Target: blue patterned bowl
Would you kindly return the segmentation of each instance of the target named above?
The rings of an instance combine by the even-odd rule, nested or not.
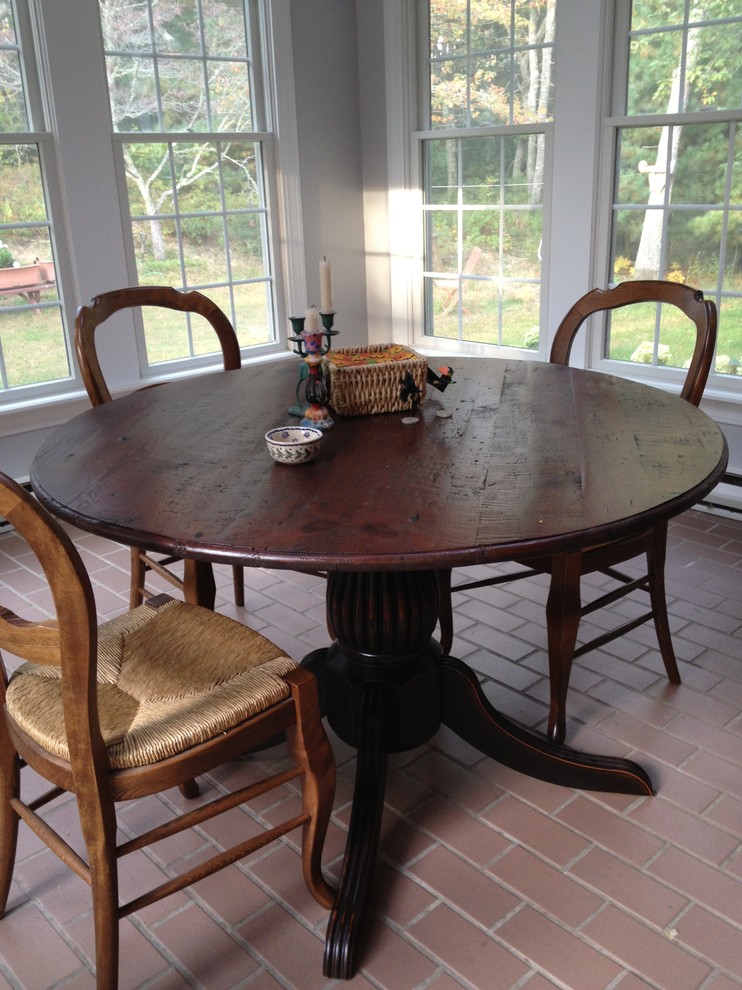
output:
[[[313,428],[296,426],[288,426],[270,430],[265,435],[266,442],[270,453],[274,460],[279,463],[291,465],[305,463],[314,460],[319,452],[320,444],[323,434],[321,430]]]

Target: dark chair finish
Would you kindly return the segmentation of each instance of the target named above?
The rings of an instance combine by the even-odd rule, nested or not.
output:
[[[96,332],[98,327],[113,315],[123,309],[147,307],[160,307],[196,315],[208,321],[217,336],[222,354],[224,370],[235,370],[241,367],[240,347],[234,330],[225,313],[209,298],[197,291],[181,292],[171,287],[136,286],[104,293],[94,298],[89,306],[82,306],[77,311],[75,325],[75,348],[84,383],[92,405],[97,406],[110,401],[112,397],[101,368],[96,347]],[[157,573],[179,591],[183,592],[183,580],[169,568],[180,559],[174,556],[158,556],[139,548],[131,548],[131,574],[130,607],[141,604],[148,594],[145,585],[148,570]],[[237,606],[244,606],[244,575],[241,566],[233,565],[234,600]]]
[[[624,635],[643,623],[653,620],[663,661],[670,682],[677,685],[680,681],[668,620],[664,578],[667,532],[666,519],[639,534],[594,546],[573,553],[539,556],[527,561],[527,570],[457,585],[453,591],[465,591],[508,582],[541,573],[551,574],[550,588],[546,607],[550,684],[549,739],[562,743],[566,733],[566,698],[573,659]],[[684,284],[662,281],[643,280],[622,283],[610,290],[594,289],[579,299],[562,320],[552,345],[550,363],[567,365],[575,337],[587,318],[595,313],[640,303],[675,306],[695,325],[696,340],[692,357],[681,392],[681,398],[697,406],[701,400],[713,358],[717,328],[717,307],[698,290]],[[649,592],[651,608],[639,616],[576,647],[580,619],[637,590]],[[444,653],[450,653],[453,637],[451,569],[438,571],[441,642]],[[618,582],[618,586],[583,605],[579,593],[579,577],[598,571]],[[615,569],[619,565],[641,554],[646,555],[647,567],[641,576],[633,578]]]

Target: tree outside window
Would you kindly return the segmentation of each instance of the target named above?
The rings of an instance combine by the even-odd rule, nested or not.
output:
[[[274,288],[270,264],[270,237],[263,174],[263,142],[267,135],[258,131],[255,117],[262,116],[255,100],[253,37],[256,5],[237,0],[100,0],[100,5],[112,117],[126,177],[134,252],[139,284],[169,284],[205,291],[231,318],[242,346],[265,344],[274,339]],[[148,313],[144,331],[149,365],[213,352],[214,337],[179,313]]]
[[[613,282],[636,278],[661,278],[691,283],[716,300],[720,312],[716,372],[727,376],[742,373],[742,34],[742,12],[736,0],[635,0],[631,7],[627,83],[616,124],[616,157],[610,277]],[[682,368],[689,362],[693,345],[683,330],[683,320],[655,311],[640,313],[635,307],[612,314],[605,338],[606,358]]]
[[[430,0],[427,72],[428,116],[422,141],[425,253],[425,325],[427,334],[464,341],[525,348],[537,347],[540,309],[542,217],[547,126],[552,116],[556,0],[521,2],[514,0]]]

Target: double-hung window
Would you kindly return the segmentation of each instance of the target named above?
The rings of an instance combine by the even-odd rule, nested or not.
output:
[[[230,317],[243,347],[271,344],[275,337],[275,289],[271,260],[272,245],[266,179],[270,155],[260,55],[260,7],[253,0],[99,0],[112,119],[119,164],[125,174],[133,259],[140,284],[170,284],[206,292]],[[214,351],[215,340],[208,326],[199,334],[182,315],[147,312],[144,330],[147,364],[183,359]],[[178,333],[158,333],[163,323],[178,320]]]
[[[641,278],[678,280],[702,289],[719,307],[719,331],[715,368],[717,386],[733,387],[733,377],[742,373],[742,10],[735,0],[622,0],[618,4],[614,37],[615,65],[612,115],[607,122],[615,151],[608,281],[612,283]],[[614,312],[604,331],[602,359],[673,369],[682,369],[690,359],[693,343],[684,328],[684,317],[673,318],[669,312],[640,312],[640,306]]]
[[[27,54],[33,35],[28,5],[0,0],[0,197],[0,399],[32,396],[42,390],[47,393],[68,387],[72,364],[57,281],[57,252],[50,206],[54,182],[53,138],[47,127],[38,77],[34,73],[34,62]]]
[[[737,394],[742,366],[742,10],[735,0],[615,0],[598,5],[578,0],[418,0],[416,7],[416,123],[412,123],[411,187],[419,183],[421,279],[418,343],[467,351],[482,345],[538,350],[543,358],[560,319],[582,291],[635,278],[671,279],[697,286],[718,304],[719,338],[710,388]],[[678,384],[692,349],[683,318],[655,308],[630,307],[593,324],[576,358],[609,371]]]
[[[21,405],[59,393],[78,394],[81,386],[72,355],[72,324],[76,307],[97,293],[135,283],[201,290],[221,306],[234,325],[244,353],[258,355],[281,350],[279,327],[286,323],[276,289],[277,175],[273,120],[275,70],[271,47],[275,30],[286,31],[288,6],[258,0],[15,0],[0,0],[0,402]],[[108,362],[114,388],[129,389],[142,380],[213,364],[216,342],[211,329],[181,313],[147,310],[114,335]]]
[[[426,57],[419,57],[420,129],[416,135],[422,176],[424,317],[424,331],[428,338],[520,348],[538,348],[540,319],[543,200],[553,104],[553,56],[555,36],[555,0],[491,2],[483,0],[428,0],[421,12]]]

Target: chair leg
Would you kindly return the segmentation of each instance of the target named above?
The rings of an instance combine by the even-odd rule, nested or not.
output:
[[[440,643],[443,655],[449,655],[452,647],[453,635],[453,626],[451,592],[451,579],[452,573],[451,568],[437,571],[436,575],[438,586],[438,605],[440,629]]]
[[[78,800],[79,809],[90,869],[90,884],[92,893],[95,941],[96,990],[118,990],[119,949],[119,915],[117,859],[115,842],[116,838],[116,820],[112,802],[104,798],[99,802],[89,799],[83,803]]]
[[[141,589],[143,589],[145,584],[146,566],[137,548],[131,548],[131,563],[130,608],[135,608],[143,602],[144,596]]]
[[[18,798],[20,794],[20,761],[8,738],[4,724],[0,728],[0,792],[0,918],[4,913],[7,905],[15,862],[17,845],[19,818],[10,805],[11,798]]]
[[[552,561],[550,588],[546,607],[550,684],[550,706],[547,732],[550,740],[562,744],[566,733],[566,701],[581,611],[580,587],[581,567],[581,551],[555,555]]]
[[[669,681],[673,684],[681,684],[681,679],[674,651],[668,617],[665,584],[665,567],[667,532],[667,523],[655,526],[651,550],[647,553],[649,580],[649,590],[654,619],[655,628],[662,657]]]
[[[318,903],[327,908],[332,907],[336,892],[326,881],[322,872],[322,852],[335,794],[335,765],[334,758],[321,721],[317,685],[314,677],[301,667],[285,677],[290,686],[296,713],[296,723],[285,730],[289,753],[295,764],[303,769],[302,788],[303,809],[310,819],[303,825],[302,840],[302,859],[304,879],[308,889]]]
[[[244,606],[244,574],[242,566],[238,565],[233,565],[232,569],[233,577],[234,597],[235,605],[239,607]]]

